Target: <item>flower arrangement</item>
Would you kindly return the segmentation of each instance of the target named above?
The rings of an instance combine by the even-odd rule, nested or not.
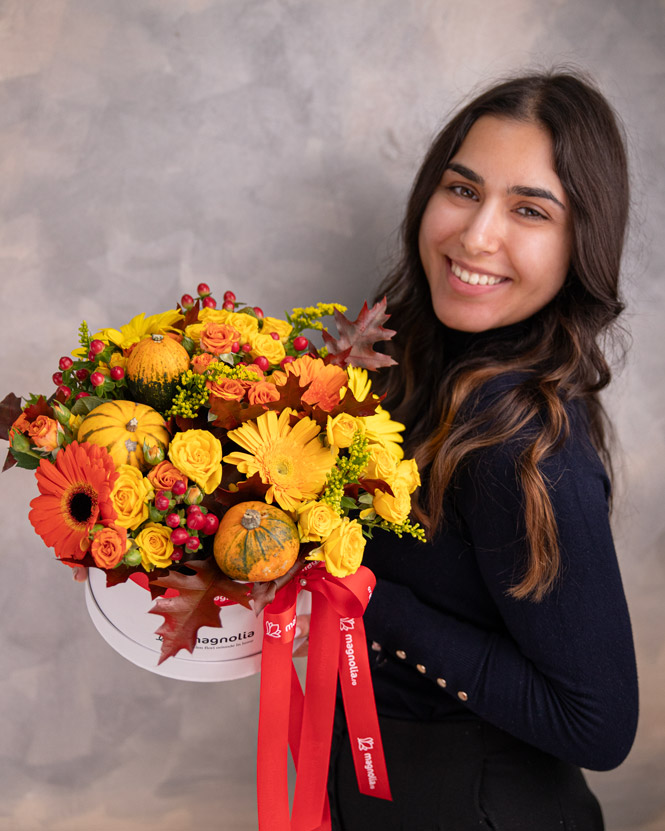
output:
[[[0,404],[0,427],[11,449],[4,469],[15,465],[34,470],[40,495],[32,500],[29,518],[36,532],[68,567],[96,567],[106,572],[109,587],[143,573],[154,599],[176,587],[178,601],[155,611],[165,617],[161,660],[194,645],[199,625],[218,625],[219,607],[229,602],[266,604],[306,561],[320,561],[335,578],[353,574],[361,564],[366,539],[376,527],[424,539],[423,530],[409,519],[411,495],[421,483],[415,461],[403,458],[400,423],[394,422],[373,390],[368,372],[393,362],[372,345],[395,334],[386,328],[385,301],[363,309],[355,322],[347,320],[343,305],[323,303],[293,310],[284,319],[266,316],[259,307],[243,304],[228,290],[219,309],[206,284],[198,285],[198,298],[185,294],[176,308],[146,317],[142,313],[119,329],[107,328],[92,334],[84,321],[79,330],[79,347],[59,360],[53,395],[30,395],[24,403],[12,393]],[[322,319],[334,315],[340,335],[336,339],[323,327]],[[324,346],[317,349],[307,334],[320,331]]]

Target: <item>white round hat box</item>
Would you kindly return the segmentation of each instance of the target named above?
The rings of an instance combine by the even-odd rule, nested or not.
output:
[[[89,614],[98,631],[110,646],[135,665],[160,675],[181,680],[206,682],[230,680],[245,677],[260,671],[263,630],[263,613],[257,617],[253,611],[237,604],[224,606],[220,610],[222,628],[201,627],[197,634],[197,643],[192,653],[184,649],[158,666],[162,640],[155,633],[163,621],[161,616],[148,613],[153,604],[150,592],[131,580],[107,589],[105,572],[91,567],[86,590],[86,602]],[[308,592],[301,592],[298,607],[299,614],[308,610],[310,598]]]

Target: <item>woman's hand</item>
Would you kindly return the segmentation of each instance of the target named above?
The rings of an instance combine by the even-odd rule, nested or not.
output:
[[[72,568],[73,572],[73,577],[74,581],[79,582],[85,582],[88,578],[88,568],[81,566],[76,566]]]

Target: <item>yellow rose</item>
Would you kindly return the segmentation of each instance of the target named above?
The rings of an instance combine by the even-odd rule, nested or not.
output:
[[[368,447],[370,458],[367,467],[364,473],[364,478],[376,479],[380,479],[387,482],[395,477],[398,469],[398,460],[384,445],[374,444]]]
[[[135,542],[141,554],[141,564],[146,571],[151,571],[154,567],[165,568],[172,564],[171,557],[174,547],[171,541],[171,529],[163,525],[151,522],[147,524],[137,536]]]
[[[112,368],[118,366],[126,369],[127,359],[122,352],[117,351],[113,352],[109,360],[109,366]]]
[[[225,316],[223,320],[218,321],[232,326],[240,332],[242,337],[242,342],[250,342],[252,336],[258,332],[259,327],[259,323],[257,319],[251,315],[237,312],[227,312],[220,310]],[[199,320],[204,320],[203,311],[199,316]]]
[[[169,458],[176,467],[190,479],[194,481],[208,494],[212,493],[220,484],[222,475],[222,446],[219,440],[206,430],[192,429],[175,435],[169,446]]]
[[[408,490],[409,494],[413,493],[421,483],[419,471],[416,463],[414,459],[405,459],[400,462],[396,473],[395,478],[405,484]]]
[[[307,559],[324,561],[327,571],[335,577],[345,577],[356,572],[362,561],[366,541],[362,531],[362,526],[355,520],[345,517],[318,550],[318,554],[312,553]]]
[[[402,480],[396,479],[389,483],[394,495],[378,490],[375,491],[372,505],[377,514],[389,522],[398,524],[403,522],[407,519],[411,509],[411,501],[407,485]]]
[[[329,537],[332,531],[341,524],[341,518],[330,506],[325,503],[310,501],[301,505],[297,511],[297,521],[301,542],[322,541]]]
[[[271,335],[258,333],[252,335],[249,341],[252,348],[251,355],[254,357],[262,356],[266,357],[271,364],[279,364],[286,354],[282,341],[278,339],[274,339]]]
[[[327,418],[326,433],[329,444],[338,448],[346,448],[350,446],[357,430],[362,428],[357,419],[346,413],[341,413],[333,418],[329,414]]]
[[[121,465],[118,469],[119,475],[111,493],[111,498],[117,514],[116,524],[128,529],[136,529],[148,518],[149,514],[148,502],[155,492],[150,481],[144,477],[139,469],[131,465]]]
[[[202,331],[204,327],[204,323],[198,322],[200,323],[191,324],[186,327],[184,331],[184,336],[192,340],[199,347]]]
[[[264,317],[261,332],[269,335],[273,332],[277,332],[281,340],[286,340],[290,334],[293,328],[287,321],[270,317]]]

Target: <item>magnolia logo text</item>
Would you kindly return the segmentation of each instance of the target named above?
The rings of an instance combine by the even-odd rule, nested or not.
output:
[[[377,777],[374,770],[372,756],[370,752],[374,746],[374,741],[373,737],[362,738],[358,737],[357,738],[358,747],[359,751],[364,752],[363,761],[364,759],[364,768],[367,774],[368,782],[370,789],[374,791],[377,781]]]
[[[340,630],[345,631],[354,629],[355,625],[355,618],[340,618]]]
[[[265,621],[265,635],[271,637],[276,638],[280,638],[282,633],[279,624],[268,621]]]
[[[254,631],[245,631],[234,635],[215,637],[197,637],[196,642],[196,646],[205,646],[209,645],[214,646],[221,645],[227,643],[236,643],[254,637],[255,633]],[[157,641],[162,641],[163,637],[161,635],[157,636]]]
[[[347,657],[352,687],[353,686],[357,685],[358,667],[355,658],[355,654],[352,635],[347,633],[345,636],[345,653]]]

